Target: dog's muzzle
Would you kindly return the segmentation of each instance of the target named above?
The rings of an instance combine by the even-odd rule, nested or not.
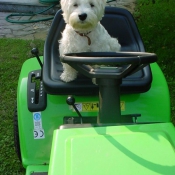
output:
[[[87,18],[87,14],[85,13],[78,15],[80,20],[83,21]]]

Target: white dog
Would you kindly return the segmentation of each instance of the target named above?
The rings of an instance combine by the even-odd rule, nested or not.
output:
[[[63,11],[63,16],[66,23],[65,31],[63,31],[62,38],[60,41],[59,49],[60,55],[68,53],[87,52],[115,52],[120,50],[120,45],[116,38],[111,38],[110,36],[103,26],[99,22],[102,18],[104,14],[105,4],[106,6],[106,0],[61,0],[61,7]],[[63,72],[60,77],[63,82],[69,82],[77,78],[77,71],[68,65],[63,62]]]

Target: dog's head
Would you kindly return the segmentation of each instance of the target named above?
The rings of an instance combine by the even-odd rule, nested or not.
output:
[[[61,7],[63,11],[63,15],[65,22],[71,25],[74,29],[75,30],[81,32],[88,32],[92,30],[96,27],[97,23],[101,20],[104,14],[105,4],[106,4],[106,0],[61,0]]]

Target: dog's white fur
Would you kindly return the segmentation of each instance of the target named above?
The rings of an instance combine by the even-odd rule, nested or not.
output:
[[[110,36],[103,26],[99,22],[102,18],[104,14],[105,4],[106,6],[106,0],[61,0],[61,7],[63,11],[63,16],[66,23],[66,25],[65,29],[62,34],[62,39],[60,40],[59,49],[60,55],[66,54],[66,53],[89,52],[112,52],[119,51],[120,49],[120,44],[119,44],[117,39],[115,38],[111,38]],[[60,77],[62,81],[69,82],[73,80],[76,79],[77,75],[77,71],[68,65],[64,63],[63,64],[63,72]],[[82,34],[87,34],[91,41],[91,45],[88,45],[88,38],[86,37],[80,36],[77,32],[81,33]],[[87,15],[86,19],[82,21],[78,16],[83,14]]]

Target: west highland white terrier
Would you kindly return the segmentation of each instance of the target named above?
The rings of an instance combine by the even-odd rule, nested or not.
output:
[[[108,33],[104,27],[100,23],[100,21],[104,15],[104,11],[106,3],[106,0],[61,0],[61,7],[63,11],[63,17],[66,23],[65,29],[62,34],[62,39],[60,40],[59,49],[60,55],[63,55],[67,53],[90,52],[113,52],[120,51],[121,46],[116,38],[112,38]],[[62,81],[67,82],[73,81],[77,76],[77,71],[67,64],[63,63],[63,72],[60,77]]]

